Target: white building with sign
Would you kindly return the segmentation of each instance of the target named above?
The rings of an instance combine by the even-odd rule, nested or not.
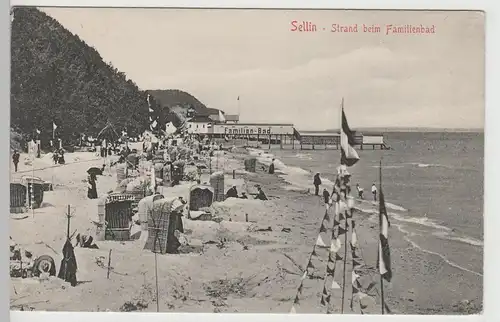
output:
[[[289,135],[293,135],[294,131],[293,124],[270,124],[248,123],[229,124],[213,124],[213,130],[211,133],[217,136],[226,135],[231,135],[244,136],[248,135],[253,136],[259,136],[266,137],[264,136]]]

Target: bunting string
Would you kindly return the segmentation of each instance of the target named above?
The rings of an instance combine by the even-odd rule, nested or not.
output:
[[[314,270],[316,268],[312,262],[313,256],[318,256],[317,251],[317,247],[325,248],[327,247],[321,235],[327,232],[328,222],[330,221],[330,217],[328,212],[329,210],[329,204],[325,204],[325,213],[321,223],[318,236],[310,254],[307,263],[305,270],[301,278],[300,283],[297,290],[290,313],[291,314],[296,314],[296,306],[300,305],[300,296],[303,290],[303,284],[305,279],[310,276],[310,270]],[[323,290],[326,291],[326,289]]]

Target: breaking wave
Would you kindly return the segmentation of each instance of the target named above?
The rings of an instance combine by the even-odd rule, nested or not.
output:
[[[427,250],[408,238],[416,234],[405,229],[407,224],[421,226],[432,230],[430,235],[444,239],[459,242],[478,247],[483,247],[483,242],[468,236],[460,236],[455,234],[454,230],[429,218],[425,215],[421,217],[408,216],[408,209],[401,206],[386,201],[386,208],[392,210],[388,214],[392,220],[397,221],[392,225],[405,235],[405,239],[416,248],[424,252],[438,256],[450,265],[457,268],[482,277],[482,274],[463,267],[449,260],[445,255]],[[308,191],[312,185],[312,172],[299,167],[288,166],[278,159],[275,159],[275,173],[286,181],[289,184],[283,188],[287,190],[304,191]],[[368,200],[356,199],[355,209],[369,215],[371,220],[376,220],[378,212],[378,202]],[[272,154],[261,150],[248,148],[249,154],[256,157],[259,162],[267,166],[271,164],[272,159],[276,157]],[[333,186],[333,182],[325,178],[322,178],[323,185],[330,190]],[[422,168],[442,165],[429,164],[413,163],[411,164]],[[298,154],[295,156],[305,158],[308,154]]]

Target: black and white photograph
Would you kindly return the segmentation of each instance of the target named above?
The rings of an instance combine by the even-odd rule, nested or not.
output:
[[[470,315],[483,313],[485,101],[485,13],[480,11],[328,10],[170,8],[11,7],[10,139],[9,164],[10,186],[10,311],[338,314],[393,315]]]

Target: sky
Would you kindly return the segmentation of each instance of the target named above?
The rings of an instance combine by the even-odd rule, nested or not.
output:
[[[241,122],[293,123],[297,129],[318,130],[338,128],[341,102],[343,97],[345,112],[352,128],[386,127],[484,128],[485,49],[484,14],[479,12],[374,11],[312,10],[143,9],[131,8],[45,8],[43,10],[98,51],[104,60],[123,72],[142,89],[180,89],[193,95],[207,106],[220,109],[229,114],[239,114]],[[387,24],[435,27],[435,34],[386,34]],[[318,32],[293,32],[290,25],[293,20],[310,22],[316,26]],[[332,24],[358,25],[358,33],[331,32]],[[380,33],[362,33],[363,25],[377,25],[382,28]]]

